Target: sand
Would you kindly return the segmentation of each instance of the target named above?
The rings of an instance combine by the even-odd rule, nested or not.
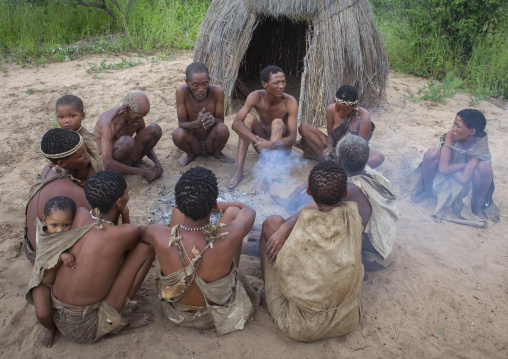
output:
[[[349,335],[307,344],[296,342],[278,333],[265,309],[259,309],[244,330],[222,337],[213,332],[174,327],[163,317],[154,286],[154,270],[150,271],[137,297],[143,309],[153,313],[153,323],[148,327],[103,339],[92,345],[78,345],[58,335],[52,349],[45,349],[40,344],[43,328],[37,323],[33,306],[25,303],[24,296],[32,267],[18,247],[23,231],[25,197],[36,173],[43,168],[45,161],[38,149],[41,135],[53,126],[55,101],[62,95],[71,93],[83,99],[87,116],[83,125],[91,131],[100,112],[119,105],[124,92],[139,88],[147,93],[152,107],[145,121],[158,123],[165,133],[155,150],[165,170],[162,179],[146,185],[140,177],[128,176],[132,222],[137,225],[146,224],[155,208],[161,208],[159,193],[171,197],[173,185],[183,170],[175,165],[183,155],[171,142],[171,132],[177,125],[174,95],[176,87],[184,81],[184,68],[191,60],[191,53],[175,53],[169,60],[142,58],[139,66],[94,76],[86,72],[89,63],[120,62],[121,57],[91,57],[84,60],[26,68],[13,64],[4,65],[7,71],[0,81],[1,124],[0,215],[1,236],[0,243],[0,357],[10,358],[19,357],[48,358],[52,357],[171,358],[336,358],[340,357],[393,358],[506,358],[508,354],[508,252],[505,235],[508,230],[506,206],[507,200],[506,136],[508,125],[508,106],[506,102],[484,101],[474,106],[486,114],[496,187],[494,197],[503,215],[499,223],[490,223],[486,230],[446,223],[435,223],[431,216],[434,203],[413,204],[409,199],[407,177],[420,161],[426,149],[437,144],[439,136],[451,128],[456,111],[469,107],[470,96],[462,93],[444,104],[428,102],[413,103],[404,97],[426,84],[426,80],[391,72],[385,101],[370,111],[377,127],[370,145],[386,155],[386,161],[379,169],[394,185],[399,195],[400,219],[395,247],[395,263],[386,270],[370,274],[362,289],[364,312],[361,324]],[[223,188],[235,169],[212,158],[199,158],[189,166],[206,166],[216,173]],[[270,213],[288,214],[265,194],[249,198],[258,210],[257,226]],[[312,161],[292,171],[290,183],[275,183],[270,193],[286,195],[307,176]],[[245,179],[234,194],[248,193],[252,187],[252,169],[257,157],[251,149],[246,162]],[[259,262],[254,257],[242,256],[242,270],[259,279]],[[237,135],[233,131],[224,153],[236,158]],[[235,115],[229,115],[225,122],[230,126]],[[37,91],[31,94],[24,92],[29,88]]]

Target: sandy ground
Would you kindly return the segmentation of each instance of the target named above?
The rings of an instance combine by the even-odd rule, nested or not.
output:
[[[142,64],[132,68],[95,75],[86,73],[89,63],[99,64],[103,57],[30,68],[20,68],[16,65],[5,65],[7,72],[0,79],[0,102],[1,106],[0,161],[0,234],[0,357],[19,357],[204,358],[335,358],[340,357],[391,358],[507,358],[508,352],[508,277],[506,235],[508,231],[506,205],[508,199],[506,158],[506,134],[508,126],[508,105],[504,102],[482,102],[475,106],[486,114],[496,185],[495,199],[503,214],[500,223],[489,223],[488,229],[477,229],[449,223],[435,223],[430,215],[433,209],[433,201],[415,205],[410,201],[406,183],[409,174],[417,165],[426,149],[437,144],[439,136],[450,128],[457,111],[470,107],[468,95],[458,95],[445,105],[428,102],[413,103],[403,98],[425,84],[425,80],[391,72],[386,101],[371,111],[377,128],[370,146],[386,154],[386,162],[379,168],[393,183],[399,194],[400,219],[395,247],[396,262],[383,272],[371,273],[362,290],[364,313],[361,324],[349,335],[307,344],[296,342],[277,332],[267,312],[260,308],[243,331],[221,336],[211,331],[200,331],[172,326],[163,316],[156,295],[153,270],[149,273],[138,295],[142,309],[153,312],[154,322],[148,327],[103,339],[93,345],[78,345],[58,335],[52,349],[45,349],[39,344],[44,329],[37,323],[33,307],[25,302],[24,295],[32,267],[18,248],[23,231],[25,197],[35,175],[46,163],[38,149],[41,135],[53,126],[55,100],[69,92],[84,99],[87,117],[83,125],[91,131],[100,113],[120,104],[122,95],[130,89],[145,90],[151,102],[151,111],[146,120],[160,125],[165,133],[155,150],[165,170],[163,177],[151,185],[143,184],[141,178],[129,176],[132,222],[138,225],[147,223],[153,209],[161,207],[159,192],[170,198],[175,181],[183,171],[175,165],[182,154],[172,145],[171,132],[177,125],[174,93],[177,85],[183,83],[185,66],[191,61],[191,53],[180,53],[167,60],[142,59]],[[287,195],[307,174],[313,163],[305,163],[291,172],[291,183],[273,183],[272,193]],[[248,198],[258,211],[257,226],[270,213],[288,214],[274,204],[267,194]],[[202,165],[214,170],[220,180],[222,189],[234,171],[234,165],[225,165],[212,158],[199,158],[191,166]],[[258,156],[250,149],[245,170],[246,178],[234,194],[248,193],[252,186],[252,168]],[[259,277],[259,261],[243,255],[242,269],[252,276]],[[236,157],[237,136],[233,132],[225,150],[229,156]],[[107,57],[106,62],[120,62],[120,57]],[[228,116],[226,122],[230,126],[234,116]],[[36,90],[32,95],[25,92],[28,88]]]

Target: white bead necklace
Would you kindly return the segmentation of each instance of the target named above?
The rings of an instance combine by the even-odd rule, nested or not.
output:
[[[199,231],[204,229],[210,224],[206,224],[201,227],[195,228],[190,228],[183,226],[185,225],[180,225],[180,227],[188,231]]]

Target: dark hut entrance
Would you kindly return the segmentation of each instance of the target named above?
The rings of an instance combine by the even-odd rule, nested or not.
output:
[[[276,65],[284,69],[286,75],[287,85],[286,92],[299,99],[300,89],[301,75],[304,69],[304,57],[307,52],[307,32],[310,26],[307,22],[295,22],[283,17],[277,18],[267,17],[259,20],[260,22],[254,30],[249,46],[243,58],[240,66],[238,75],[239,79],[250,92],[262,88],[259,78],[260,71],[267,66],[272,65]],[[237,98],[244,99],[244,97],[237,92]]]

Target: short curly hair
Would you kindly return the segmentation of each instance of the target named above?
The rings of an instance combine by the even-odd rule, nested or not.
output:
[[[356,89],[352,86],[348,85],[343,85],[338,89],[336,93],[336,97],[341,100],[348,101],[357,101],[358,99],[358,93]]]
[[[50,155],[55,154],[63,153],[72,149],[77,146],[80,140],[80,135],[76,132],[71,130],[60,128],[54,128],[49,130],[44,134],[42,138],[40,147],[43,153]],[[50,161],[56,164],[60,160],[65,160],[71,156],[67,156],[62,158],[56,159],[49,158]]]
[[[119,172],[111,170],[104,170],[106,171],[101,171],[91,176],[87,181],[84,187],[85,195],[88,202],[93,209],[98,208],[103,214],[109,211],[117,200],[123,196],[127,187],[126,181],[123,175]]]
[[[83,102],[79,97],[72,95],[64,95],[57,100],[55,107],[55,109],[61,106],[66,106],[68,105],[73,106],[74,109],[82,113],[84,112],[84,107]]]
[[[486,119],[482,112],[478,110],[474,109],[465,109],[458,112],[457,115],[461,118],[462,122],[466,125],[467,128],[472,129],[476,130],[474,137],[484,137],[486,134],[485,130],[486,124]]]
[[[217,179],[213,172],[203,167],[195,167],[188,170],[182,174],[175,187],[175,200],[176,206],[185,216],[190,218],[195,221],[204,218],[209,215],[216,204],[218,196],[218,186]]]
[[[207,67],[204,63],[200,62],[194,62],[190,64],[189,64],[186,69],[186,78],[189,82],[192,75],[200,73],[204,73],[208,76],[209,76],[209,72]]]
[[[345,171],[342,166],[334,161],[323,161],[316,164],[309,174],[308,183],[309,191],[315,202],[318,204],[334,205],[339,203],[344,195],[347,187],[347,176]]]
[[[268,83],[272,74],[275,74],[280,72],[284,74],[284,71],[279,67],[274,65],[270,65],[263,69],[260,74],[260,81]]]
[[[44,210],[44,215],[46,218],[50,216],[56,212],[70,212],[72,217],[74,217],[76,210],[76,206],[75,201],[68,197],[64,196],[57,196],[50,199],[45,203]]]
[[[360,171],[364,169],[369,158],[369,144],[362,138],[355,135],[348,134],[341,139],[336,148],[336,153],[340,163],[347,172],[351,173]]]

